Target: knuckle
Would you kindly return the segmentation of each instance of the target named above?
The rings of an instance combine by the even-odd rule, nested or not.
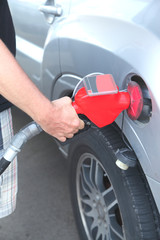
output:
[[[70,97],[66,96],[64,98],[66,102],[71,103],[72,101]]]
[[[74,121],[72,123],[72,124],[74,128],[78,128],[80,124],[79,119],[78,118],[74,119]]]

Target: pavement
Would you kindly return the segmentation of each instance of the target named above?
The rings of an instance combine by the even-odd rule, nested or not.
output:
[[[21,152],[18,156],[18,169],[19,174],[18,181],[19,188],[16,211],[11,215],[0,220],[0,240],[79,240],[74,220],[69,194],[68,183],[67,160],[63,158],[57,147],[57,146],[52,137],[43,132],[28,142],[23,148]],[[15,133],[22,127],[30,121],[29,117],[21,111],[16,108],[13,108],[14,129]]]

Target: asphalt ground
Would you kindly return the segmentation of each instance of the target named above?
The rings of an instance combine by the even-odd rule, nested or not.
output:
[[[72,208],[70,202],[68,182],[67,160],[63,158],[57,147],[57,146],[52,137],[44,133],[41,133],[26,144],[18,156],[18,169],[19,175],[18,180],[19,189],[17,201],[17,207],[15,212],[9,216],[0,220],[0,240],[79,240],[73,216]],[[14,129],[15,133],[22,127],[30,121],[30,118],[25,114],[16,108],[13,108]]]

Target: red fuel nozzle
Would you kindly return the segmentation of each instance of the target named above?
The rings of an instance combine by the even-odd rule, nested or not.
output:
[[[86,87],[82,87],[81,90],[80,88],[74,97],[74,101],[75,100],[72,104],[78,114],[83,114],[89,118],[93,123],[99,127],[103,127],[107,125],[112,123],[118,116],[122,111],[128,109],[127,111],[129,116],[132,120],[136,120],[139,117],[143,107],[143,98],[141,90],[138,84],[134,82],[130,82],[128,85],[128,88],[126,92],[122,91],[118,91],[118,87],[116,93],[102,94],[103,90],[103,86],[101,81],[101,84],[98,86],[96,85],[96,95],[94,95],[93,90],[93,89],[86,90]],[[102,75],[104,80],[104,78],[108,78],[106,82],[102,81],[105,87],[107,81],[110,80],[110,75],[106,74],[108,75]],[[100,81],[96,81],[96,84],[100,84]],[[101,91],[99,93],[98,91],[99,87],[100,86]],[[91,91],[92,95],[88,95]],[[113,84],[113,80],[112,78],[112,82]],[[95,91],[95,87],[94,85],[94,89]],[[90,82],[89,85],[90,87]]]
[[[73,105],[76,110],[77,114],[83,114],[89,118],[93,123],[99,127],[103,127],[107,125],[112,123],[118,116],[121,112],[129,107],[130,103],[130,97],[128,93],[126,92],[119,92],[115,94],[102,95],[94,96],[88,96],[84,87],[83,86],[77,93],[75,97],[75,102],[73,102]]]

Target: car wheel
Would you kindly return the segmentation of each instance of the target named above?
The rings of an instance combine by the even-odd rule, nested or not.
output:
[[[122,139],[113,126],[108,126],[102,130],[92,129],[78,137],[71,146],[69,155],[70,161],[70,185],[72,205],[80,235],[80,239],[85,240],[120,240],[124,239],[128,240],[149,239],[156,240],[160,239],[158,228],[158,215],[156,207],[154,203],[145,179],[139,166],[131,168],[126,171],[119,169],[115,164],[116,159],[115,154],[116,149],[124,146]]]

